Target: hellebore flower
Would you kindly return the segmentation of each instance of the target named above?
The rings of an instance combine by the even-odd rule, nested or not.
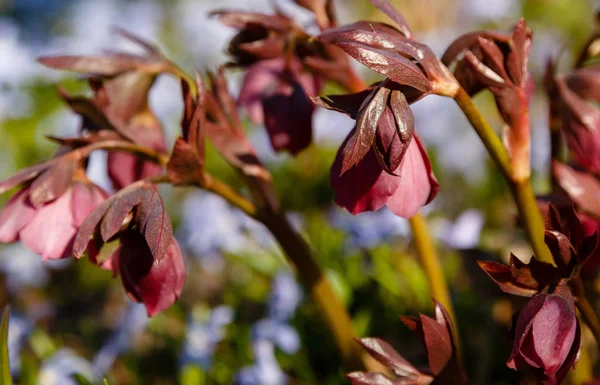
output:
[[[512,352],[507,363],[508,367],[516,370],[525,366],[530,366],[537,378],[546,384],[560,384],[570,368],[576,363],[581,346],[581,332],[580,325],[575,312],[574,300],[569,289],[563,286],[558,286],[552,294],[545,290],[534,296],[520,312],[515,327],[515,340]]]
[[[58,259],[72,256],[72,244],[78,228],[83,222],[86,217],[97,205],[106,199],[107,193],[87,179],[84,174],[74,179],[74,165],[68,158],[60,159],[48,162],[45,167],[33,166],[0,183],[0,193],[20,183],[28,183],[13,195],[0,215],[0,242],[11,243],[20,240],[28,248],[42,256],[44,260]]]
[[[124,288],[131,299],[145,304],[149,316],[152,316],[170,307],[180,297],[185,281],[185,267],[182,252],[176,240],[173,239],[164,258],[156,262],[149,247],[141,234],[134,232],[127,232],[121,236],[121,245],[111,258],[115,258],[118,263],[118,270],[121,276]]]
[[[302,72],[302,65],[297,58],[287,61],[284,57],[271,60],[257,62],[246,73],[238,101],[238,105],[245,107],[251,120],[258,125],[264,123],[274,150],[279,151],[287,150],[294,155],[306,148],[312,141],[312,118],[315,107],[309,98],[318,95],[321,84],[319,78],[311,74]]]
[[[408,218],[414,215],[420,208],[433,200],[439,190],[439,185],[433,173],[428,156],[417,135],[415,134],[398,168],[394,170],[394,175],[390,175],[383,170],[378,162],[374,151],[372,150],[355,166],[343,174],[339,175],[342,165],[341,149],[338,153],[330,174],[331,184],[335,193],[335,202],[353,214],[376,210],[386,205],[390,211],[397,215]]]
[[[145,304],[148,314],[152,316],[172,305],[180,295],[185,281],[185,269],[182,252],[173,235],[172,225],[156,187],[150,183],[139,181],[121,190],[96,207],[87,217],[78,230],[73,243],[73,254],[80,259],[86,251],[92,261],[104,268],[108,268],[121,275],[123,286],[131,299]],[[109,247],[104,248],[105,244],[114,241],[120,242],[116,250]]]

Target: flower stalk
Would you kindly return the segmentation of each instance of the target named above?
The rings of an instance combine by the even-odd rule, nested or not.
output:
[[[544,242],[544,223],[540,212],[531,186],[529,177],[523,178],[516,178],[513,172],[509,155],[500,139],[494,130],[474,104],[471,98],[463,88],[460,88],[454,99],[464,113],[467,118],[484,144],[490,155],[500,170],[505,179],[509,185],[523,223],[523,226],[528,236],[535,254],[541,260],[552,263],[552,257],[548,248]]]

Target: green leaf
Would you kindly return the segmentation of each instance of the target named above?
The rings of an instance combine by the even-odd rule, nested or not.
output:
[[[11,375],[9,359],[8,350],[8,333],[9,315],[10,309],[8,305],[4,311],[2,317],[0,327],[0,377],[2,385],[12,385],[12,379]]]

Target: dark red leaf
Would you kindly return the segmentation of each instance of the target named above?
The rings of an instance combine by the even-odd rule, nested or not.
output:
[[[420,374],[418,373],[420,372],[398,353],[393,347],[383,340],[376,338],[363,338],[356,341],[374,358],[379,362],[393,370],[398,375],[407,377]]]
[[[376,87],[370,87],[361,92],[352,94],[330,95],[322,97],[313,97],[312,99],[317,105],[327,109],[343,113],[356,120],[356,116],[362,104],[372,93]]]
[[[385,375],[381,373],[358,372],[354,372],[347,375],[347,379],[348,377],[354,385],[399,385],[403,383],[401,382],[394,381]]]
[[[216,10],[209,13],[209,15],[218,17],[220,22],[230,27],[238,29],[244,29],[253,24],[259,25],[267,29],[270,29],[278,31],[285,31],[289,29],[291,25],[291,20],[281,15],[270,15],[254,12],[240,12],[228,10]]]
[[[383,12],[398,25],[399,29],[406,38],[411,39],[412,37],[412,33],[406,21],[402,15],[396,10],[388,0],[371,0],[372,4]]]
[[[165,256],[171,244],[173,236],[172,224],[159,193],[154,184],[145,185],[143,198],[136,209],[135,220],[139,228],[138,230],[145,238],[152,255],[156,261],[162,260]],[[115,204],[117,206],[118,200]]]
[[[52,160],[37,164],[33,166],[28,167],[20,171],[6,179],[0,182],[0,194],[1,194],[19,185],[26,183],[37,176],[44,171],[54,163],[57,159],[52,159]]]
[[[110,199],[112,202],[105,215],[100,226],[100,230],[103,241],[106,242],[114,236],[120,229],[128,215],[132,212],[133,208],[140,204],[145,197],[147,186],[138,183],[138,184],[131,185],[120,191]]]
[[[432,373],[435,376],[442,372],[449,362],[453,355],[453,348],[451,339],[448,330],[445,325],[442,325],[435,320],[423,315],[420,315],[429,362],[429,366]]]
[[[375,139],[375,133],[380,120],[387,106],[387,102],[391,91],[383,86],[385,82],[376,88],[372,93],[363,103],[358,111],[356,125],[355,129],[345,144],[342,151],[342,166],[340,175],[343,174],[364,158],[369,151]]]
[[[174,145],[167,167],[167,173],[171,182],[176,185],[180,185],[193,184],[197,183],[203,179],[203,161],[194,150],[189,143],[181,138],[177,138]]]
[[[510,267],[497,262],[485,261],[478,261],[479,266],[486,272],[495,283],[499,286],[502,291],[508,294],[530,297],[536,294],[539,289],[539,285],[532,283],[526,285],[514,278]]]
[[[556,231],[551,231],[545,230],[545,242],[552,254],[555,262],[560,269],[567,272],[566,276],[568,276],[574,264],[578,263],[577,253],[570,241],[565,235]]]
[[[98,225],[115,199],[113,196],[98,205],[85,219],[79,228],[74,239],[73,249],[73,253],[76,258],[81,258],[88,247],[90,240],[96,231]]]

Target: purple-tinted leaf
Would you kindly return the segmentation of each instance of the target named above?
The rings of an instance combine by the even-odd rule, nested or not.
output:
[[[35,179],[31,184],[29,197],[31,202],[35,207],[39,207],[43,204],[56,199],[62,195],[71,185],[76,166],[75,160],[70,156],[64,156],[55,162]]]
[[[354,372],[347,375],[347,379],[348,377],[354,385],[399,385],[398,382],[394,381],[385,375],[381,373],[358,372]]]
[[[544,241],[550,250],[557,265],[562,270],[570,270],[573,263],[577,263],[577,253],[570,241],[565,235],[555,231],[551,231],[545,230],[545,237]]]
[[[452,320],[448,312],[444,306],[436,300],[435,303],[435,317],[436,321],[447,328],[451,339],[452,346],[456,349],[457,338],[455,328],[452,322]]]
[[[600,109],[599,109],[580,97],[567,86],[563,78],[556,79],[556,84],[563,101],[575,118],[591,132],[595,132],[598,128],[598,122],[600,122]]]
[[[511,42],[512,43],[511,50],[506,61],[507,69],[515,85],[521,88],[525,86],[525,82],[527,75],[527,70],[528,60],[531,43],[531,31],[527,28],[525,20],[521,18],[514,27]]]
[[[435,376],[442,372],[449,362],[453,355],[453,348],[451,338],[449,333],[447,327],[428,317],[423,315],[420,315],[425,341],[426,350],[428,355],[429,365],[431,372]]]
[[[150,42],[146,40],[123,28],[117,26],[112,28],[114,32],[120,35],[126,39],[138,45],[144,49],[149,55],[160,56],[161,53],[157,46]]]
[[[173,237],[173,233],[172,224],[159,193],[155,185],[151,184],[145,186],[144,195],[136,210],[135,219],[140,231],[145,238],[152,255],[156,261],[162,260],[165,256],[171,244]]]
[[[182,81],[182,89],[185,103],[184,114],[182,118],[182,128],[183,138],[187,141],[197,154],[197,156],[203,163],[204,159],[205,144],[204,133],[202,130],[206,116],[206,90],[200,75],[196,73],[196,85],[198,92],[197,100],[194,101],[186,81]]]
[[[564,164],[557,162],[553,162],[553,172],[562,188],[566,191],[569,196],[582,210],[600,219],[600,181],[591,174],[578,171]]]
[[[135,184],[129,186],[123,190],[119,191],[115,196],[111,198],[112,202],[110,208],[108,208],[100,226],[100,231],[103,241],[106,242],[114,236],[120,229],[124,221],[134,208],[141,203],[145,196],[147,187],[139,184]]]
[[[225,77],[224,68],[220,67],[216,73],[208,73],[213,93],[225,119],[233,132],[241,136],[245,136],[237,111],[236,103],[234,99],[228,91],[227,83]]]
[[[569,88],[583,99],[597,101],[595,102],[600,103],[600,71],[586,68],[569,73],[564,79]]]
[[[419,371],[398,353],[393,347],[383,340],[376,338],[363,338],[356,341],[374,358],[379,362],[393,370],[397,375],[406,377],[419,374]]]
[[[385,81],[366,99],[361,106],[357,115],[356,127],[352,134],[345,144],[342,151],[342,166],[340,175],[344,174],[348,170],[364,158],[369,151],[375,138],[375,133],[380,120],[387,106],[388,99],[391,91],[383,86]]]
[[[61,88],[58,88],[58,92],[61,97],[69,106],[74,112],[81,116],[83,120],[81,127],[91,131],[110,130],[114,130],[115,129],[101,110],[94,102],[93,100],[83,97],[78,97],[70,95],[67,91]]]
[[[34,178],[49,167],[54,163],[56,159],[48,161],[34,165],[26,168],[20,171],[6,179],[0,182],[0,194],[1,194],[19,185],[27,182]]]
[[[471,50],[479,44],[479,39],[484,38],[492,41],[496,41],[506,43],[509,41],[510,37],[504,34],[485,31],[478,31],[474,32],[470,32],[459,37],[448,47],[443,55],[441,60],[447,67],[457,60],[460,60],[465,51]]]
[[[261,13],[251,12],[239,12],[228,10],[217,10],[210,12],[209,16],[217,16],[220,22],[230,27],[238,29],[243,29],[253,24],[259,25],[267,29],[272,29],[278,31],[285,31],[291,27],[291,20],[281,15],[269,15]]]
[[[465,60],[470,66],[477,80],[489,87],[501,87],[505,85],[505,81],[495,72],[490,68],[480,61],[470,50],[465,53]]]
[[[402,15],[396,10],[388,0],[371,0],[372,4],[383,12],[398,25],[399,29],[406,38],[411,39],[412,37],[412,33],[406,21]]]
[[[73,253],[76,258],[81,258],[88,247],[90,240],[96,231],[96,229],[109,208],[115,199],[113,196],[98,205],[85,219],[79,228],[74,240],[73,249]]]
[[[497,262],[485,261],[478,261],[479,265],[500,288],[504,292],[508,294],[530,297],[536,294],[539,290],[538,285],[535,284],[525,285],[514,278],[510,267]]]
[[[203,170],[203,161],[194,150],[189,143],[181,138],[177,138],[174,145],[167,167],[167,173],[171,182],[176,185],[182,185],[198,183],[203,177],[202,168]]]
[[[327,109],[343,113],[356,120],[358,111],[363,103],[372,93],[375,87],[370,87],[361,92],[352,94],[330,95],[323,97],[313,97],[312,99],[317,105]]]
[[[479,40],[479,46],[484,56],[484,61],[489,68],[503,79],[508,80],[508,75],[504,67],[504,54],[498,46],[497,44],[490,40],[480,37]]]
[[[70,70],[82,73],[104,76],[116,76],[134,70],[150,74],[155,74],[170,70],[170,64],[161,58],[141,56],[123,53],[113,53],[108,55],[96,56],[82,56],[70,55],[46,57],[41,57],[37,60],[44,65],[53,68]]]

